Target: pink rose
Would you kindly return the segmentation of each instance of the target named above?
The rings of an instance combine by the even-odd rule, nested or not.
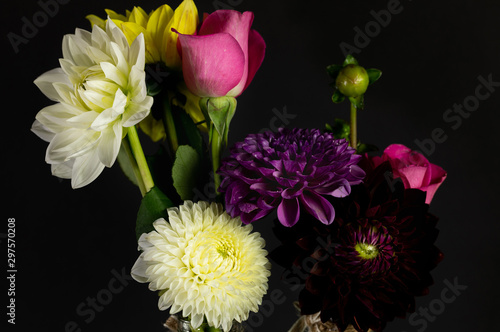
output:
[[[393,171],[394,178],[401,178],[406,189],[412,188],[421,190],[426,192],[426,203],[429,204],[438,188],[445,179],[448,174],[441,167],[430,163],[421,153],[412,150],[405,146],[400,144],[392,144],[384,150],[382,157],[377,157],[371,158],[376,167],[384,161],[389,161]]]
[[[201,97],[219,97],[226,96],[235,97],[240,95],[250,83],[263,60],[266,46],[264,40],[257,31],[250,29],[254,16],[252,12],[241,13],[233,10],[218,10],[205,17],[197,35],[187,35],[179,34],[179,42],[184,79],[189,90],[194,94]]]

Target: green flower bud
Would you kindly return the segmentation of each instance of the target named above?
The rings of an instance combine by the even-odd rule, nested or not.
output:
[[[364,94],[365,93],[370,82],[368,73],[364,68],[358,65],[349,64],[342,68],[337,77],[336,82],[336,86],[341,93],[346,96],[355,98]]]

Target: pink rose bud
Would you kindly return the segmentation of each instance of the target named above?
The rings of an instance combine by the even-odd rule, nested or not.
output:
[[[233,10],[219,10],[206,16],[197,35],[187,35],[179,34],[179,41],[184,79],[189,90],[194,94],[201,97],[220,97],[224,96],[237,97],[247,88],[261,64],[264,57],[266,44],[258,32],[251,29],[254,16],[252,12],[241,13]]]
[[[392,144],[385,149],[381,158],[373,158],[374,164],[379,164],[384,161],[389,161],[393,171],[394,178],[401,178],[406,189],[412,188],[421,190],[426,192],[426,203],[429,204],[438,188],[445,179],[447,175],[446,171],[439,166],[430,163],[421,153],[414,151],[403,145],[399,144]]]

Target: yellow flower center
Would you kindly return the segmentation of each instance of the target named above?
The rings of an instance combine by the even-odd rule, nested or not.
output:
[[[358,253],[361,258],[366,259],[371,259],[375,258],[379,255],[379,251],[376,246],[372,245],[373,244],[362,243],[358,243],[355,245],[355,249]]]
[[[231,241],[227,239],[220,239],[215,243],[216,251],[220,254],[223,259],[228,259],[233,260],[237,259],[237,254],[232,242],[233,241]]]

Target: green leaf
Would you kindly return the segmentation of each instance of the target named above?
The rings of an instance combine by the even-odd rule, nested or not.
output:
[[[331,78],[336,79],[340,71],[343,67],[344,66],[340,65],[333,64],[328,66],[327,67],[327,72]]]
[[[135,176],[131,160],[130,159],[123,144],[121,144],[117,159],[121,169],[126,176],[134,185],[138,186],[138,184],[136,176]]]
[[[166,209],[174,206],[171,200],[157,187],[153,187],[143,198],[140,206],[138,212],[136,224],[136,235],[138,240],[142,233],[148,233],[154,230],[153,224],[157,219],[162,218],[167,219],[167,213]]]
[[[203,138],[198,128],[191,118],[182,108],[173,106],[173,110],[174,120],[176,125],[179,145],[188,145],[194,148],[201,158],[204,154],[204,149]]]
[[[332,96],[332,101],[335,103],[340,103],[344,101],[345,97],[338,89],[335,89],[335,91],[333,95]]]
[[[183,145],[178,148],[172,171],[173,184],[177,192],[182,200],[189,200],[193,198],[194,194],[194,188],[195,188],[200,169],[200,158],[195,149],[187,145]]]
[[[383,72],[378,69],[373,68],[369,69],[366,69],[367,75],[368,73],[369,80],[369,84],[373,84],[375,82],[381,77],[382,73]]]
[[[358,65],[358,61],[351,55],[347,55],[343,63],[343,67],[347,66],[348,65]]]

